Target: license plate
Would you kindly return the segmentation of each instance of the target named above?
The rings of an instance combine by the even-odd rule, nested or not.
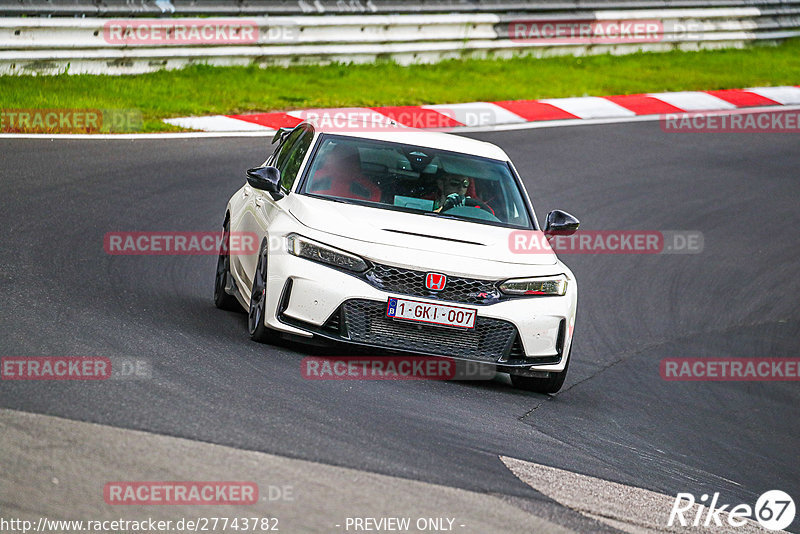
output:
[[[386,315],[390,318],[425,323],[464,328],[474,328],[477,312],[473,309],[454,306],[434,304],[411,300],[389,297]]]

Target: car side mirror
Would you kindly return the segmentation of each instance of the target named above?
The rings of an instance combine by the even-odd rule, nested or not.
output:
[[[274,200],[278,200],[284,197],[280,184],[280,172],[276,167],[270,166],[247,169],[246,173],[248,182],[253,188],[266,191],[271,195]]]
[[[559,210],[553,210],[546,216],[546,224],[544,232],[547,235],[572,235],[578,230],[580,223],[578,219],[565,211]]]

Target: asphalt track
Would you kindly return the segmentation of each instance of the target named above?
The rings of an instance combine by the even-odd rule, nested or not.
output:
[[[781,488],[800,502],[800,389],[797,382],[666,382],[659,377],[659,361],[666,357],[797,357],[800,346],[800,242],[798,209],[800,152],[796,134],[666,134],[653,122],[470,134],[504,147],[522,174],[541,221],[548,210],[561,207],[581,218],[583,229],[694,230],[704,232],[704,252],[690,255],[563,255],[581,285],[572,365],[564,389],[553,398],[514,390],[504,374],[489,382],[383,381],[307,381],[300,376],[300,360],[310,352],[303,345],[265,346],[248,340],[245,315],[218,311],[211,302],[214,256],[108,256],[103,249],[103,235],[110,231],[214,230],[220,226],[226,199],[243,183],[243,170],[264,160],[267,140],[259,138],[148,140],[1,140],[0,353],[11,356],[92,355],[146,359],[154,367],[152,380],[87,382],[2,382],[0,407],[231,446],[501,496],[557,523],[582,531],[610,530],[551,501],[518,480],[498,458],[499,454],[669,494],[721,492],[729,503],[752,503],[763,491]],[[789,530],[800,531],[798,518]]]

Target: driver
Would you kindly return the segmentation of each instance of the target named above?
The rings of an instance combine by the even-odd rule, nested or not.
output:
[[[445,173],[437,179],[437,183],[440,195],[436,200],[434,204],[434,212],[443,212],[458,206],[462,206],[467,198],[466,194],[470,184],[470,179],[462,175],[451,173]]]

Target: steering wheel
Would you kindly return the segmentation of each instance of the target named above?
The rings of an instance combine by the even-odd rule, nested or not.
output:
[[[490,213],[495,216],[494,211],[488,204],[478,199],[471,197],[465,197],[457,193],[453,193],[447,197],[441,209],[441,213],[445,213],[455,208],[462,207],[478,207]]]
[[[471,197],[467,197],[464,202],[464,205],[470,207],[477,207],[484,210],[489,212],[493,215],[495,215],[494,211],[489,205],[482,201],[478,199]]]

